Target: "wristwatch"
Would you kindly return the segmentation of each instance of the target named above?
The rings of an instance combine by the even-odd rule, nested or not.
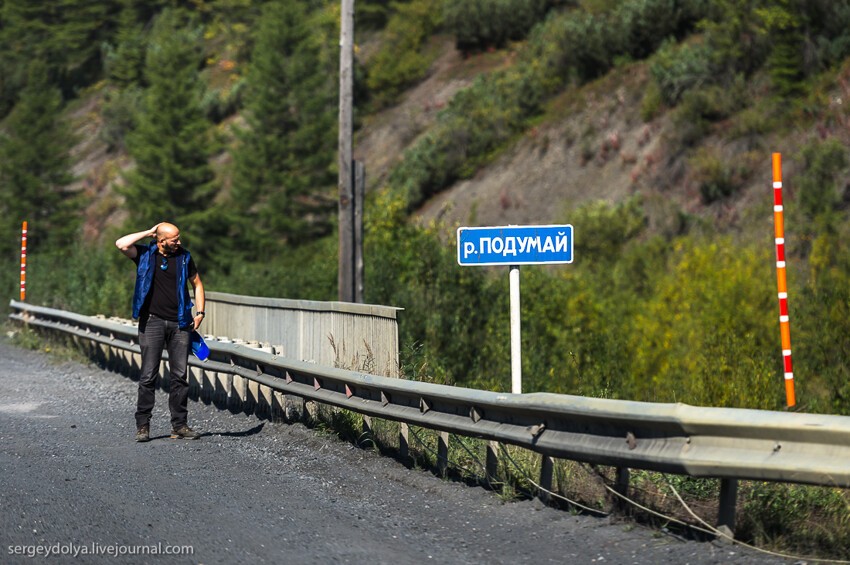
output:
[[[200,315],[204,317],[205,317],[205,312],[203,311],[197,311],[195,316]]]

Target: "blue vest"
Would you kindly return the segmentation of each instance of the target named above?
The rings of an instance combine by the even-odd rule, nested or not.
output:
[[[133,301],[133,318],[138,319],[143,305],[152,285],[154,274],[157,267],[157,247],[155,243],[151,243],[141,254],[139,258]],[[188,269],[191,254],[184,248],[177,257],[178,262],[177,281],[178,315],[178,323],[181,328],[193,325],[193,320],[191,311],[193,306],[187,287]]]

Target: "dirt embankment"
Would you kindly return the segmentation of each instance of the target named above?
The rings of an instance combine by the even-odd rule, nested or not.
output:
[[[575,92],[568,93],[550,103],[545,118],[472,178],[461,181],[430,200],[415,214],[420,221],[440,220],[450,228],[459,225],[541,224],[569,222],[569,210],[589,200],[620,201],[639,191],[647,196],[644,203],[651,220],[659,229],[675,231],[679,208],[695,210],[701,207],[698,193],[684,177],[684,163],[665,153],[664,134],[669,122],[664,116],[646,124],[640,117],[640,104],[647,78],[645,68],[638,66],[627,71],[616,72]],[[391,167],[399,161],[403,153],[434,120],[454,94],[471,83],[477,73],[491,70],[510,62],[510,53],[487,53],[463,59],[449,40],[444,40],[438,57],[426,79],[407,92],[397,105],[369,118],[355,139],[355,155],[366,162],[369,189],[383,186]],[[676,190],[669,190],[674,183],[681,183]]]

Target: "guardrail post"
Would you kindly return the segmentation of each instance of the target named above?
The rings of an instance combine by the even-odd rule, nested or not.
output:
[[[272,389],[266,385],[257,383],[255,395],[256,405],[255,413],[259,417],[271,419],[272,405]],[[251,347],[267,353],[274,353],[274,348],[267,342],[255,343],[251,342]]]
[[[549,504],[551,501],[551,493],[553,489],[554,461],[552,457],[546,455],[542,455],[540,479],[540,489],[537,497],[545,504]]]
[[[373,429],[372,420],[371,416],[367,415],[363,415],[362,420],[362,436],[361,446],[366,440],[371,441],[374,446],[373,433]]]
[[[108,367],[108,347],[104,344],[100,343],[96,343],[95,346],[96,354],[95,352],[97,363],[102,367]]]
[[[260,385],[255,381],[250,379],[244,378],[245,384],[245,395],[243,398],[243,411],[247,414],[255,414],[259,415],[260,409],[259,405],[260,389]],[[257,342],[242,343],[244,347],[252,349],[259,349],[259,343]]]
[[[630,472],[629,468],[623,467],[618,467],[616,470],[616,478],[614,488],[615,491],[623,497],[627,497],[630,478]],[[627,509],[628,505],[624,498],[617,497],[615,503],[617,508],[621,510]]]
[[[440,476],[445,477],[447,473],[448,463],[448,455],[449,433],[440,431],[438,438],[438,452],[437,465]]]
[[[232,391],[237,401],[238,410],[248,414],[252,413],[252,407],[249,402],[248,385],[247,379],[246,379],[240,375],[233,374],[233,387]]]
[[[222,372],[213,372],[213,377],[215,389],[213,396],[213,404],[220,408],[227,408],[232,388],[232,375]]]
[[[287,406],[287,398],[285,394],[276,390],[272,392],[271,401],[270,417],[273,422],[284,422],[288,421]],[[285,351],[283,345],[278,344],[271,347],[271,353],[277,356],[285,356]]]
[[[717,524],[720,529],[724,527],[728,529],[727,533],[734,536],[735,529],[738,482],[736,479],[721,479],[720,500]]]
[[[231,379],[230,394],[228,400],[228,408],[233,412],[241,412],[243,403],[245,384],[242,376],[234,374]]]
[[[487,442],[486,449],[486,458],[485,467],[486,479],[491,489],[494,488],[498,482],[498,457],[499,443],[491,440]]]
[[[398,441],[399,445],[398,454],[402,461],[407,462],[409,455],[409,425],[405,422],[400,422]]]
[[[271,419],[272,395],[272,389],[265,385],[260,384],[258,388],[258,393],[256,414],[261,417]]]
[[[200,370],[201,382],[201,399],[205,404],[209,404],[212,400],[215,390],[215,377],[213,372],[203,369]]]
[[[106,345],[105,349],[106,369],[112,372],[116,372],[118,368],[118,365],[116,361],[117,353],[116,348],[111,345]]]
[[[123,351],[123,363],[124,365],[123,370],[123,374],[130,379],[134,370],[134,353],[130,351]]]
[[[302,418],[306,421],[314,421],[318,419],[319,410],[317,401],[302,399]]]
[[[274,390],[272,401],[271,418],[273,422],[285,422],[287,418],[286,409],[286,396],[282,393]]]

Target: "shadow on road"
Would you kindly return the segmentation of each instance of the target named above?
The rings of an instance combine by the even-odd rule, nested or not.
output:
[[[260,433],[265,425],[265,421],[249,429],[243,431],[229,432],[204,432],[200,434],[200,438],[216,436],[223,437],[247,437]],[[161,440],[166,439],[172,441],[179,441],[176,439],[172,440],[169,434],[162,434],[164,435],[152,436],[149,441]]]
[[[231,437],[248,437],[260,433],[267,422],[262,422],[257,425],[247,430],[234,432],[207,432],[201,433],[201,438],[210,436]]]

